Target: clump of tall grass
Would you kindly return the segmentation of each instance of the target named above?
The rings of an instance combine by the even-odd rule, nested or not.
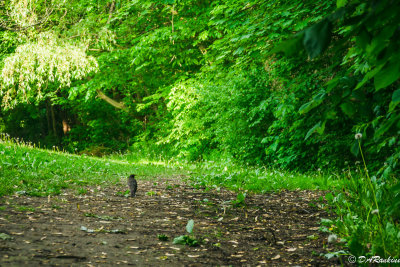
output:
[[[349,171],[342,181],[343,185],[340,191],[334,194],[329,194],[325,197],[333,207],[338,217],[334,220],[324,220],[324,224],[334,232],[338,234],[347,245],[347,249],[349,253],[357,257],[364,256],[379,256],[382,258],[400,258],[400,185],[398,179],[393,176],[379,177],[370,175],[367,166],[367,162],[362,149],[362,134],[356,134],[355,137],[357,141],[361,157],[362,165],[358,165],[358,171],[354,173]]]

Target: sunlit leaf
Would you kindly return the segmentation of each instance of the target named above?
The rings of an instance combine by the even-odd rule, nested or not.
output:
[[[347,4],[348,0],[337,0],[336,2],[337,8],[339,8],[343,7]]]
[[[194,220],[190,219],[192,220],[189,220],[186,226],[186,230],[190,235],[193,231],[194,223]]]

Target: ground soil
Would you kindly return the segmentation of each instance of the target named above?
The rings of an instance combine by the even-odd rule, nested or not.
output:
[[[86,187],[88,193],[79,195],[76,189],[65,190],[60,196],[44,197],[32,197],[20,195],[7,196],[0,199],[0,233],[6,234],[4,240],[0,239],[0,266],[109,266],[114,265],[129,266],[260,266],[332,266],[340,264],[335,260],[329,260],[319,255],[327,252],[326,242],[327,236],[318,230],[320,219],[328,217],[327,213],[312,204],[325,193],[314,191],[285,191],[260,195],[247,195],[244,205],[233,206],[232,201],[236,200],[236,193],[225,190],[210,190],[196,189],[176,178],[147,181],[139,180],[137,196],[133,199],[123,196],[127,186],[123,183],[111,186]],[[200,241],[200,245],[194,247],[172,243],[175,237],[186,234],[186,225],[189,219],[194,219],[194,231],[192,237]],[[158,235],[168,236],[168,241],[160,241]]]

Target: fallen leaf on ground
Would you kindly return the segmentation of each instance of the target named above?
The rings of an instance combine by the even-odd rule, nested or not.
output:
[[[271,258],[272,260],[276,260],[280,258],[281,257],[278,253],[275,257]]]

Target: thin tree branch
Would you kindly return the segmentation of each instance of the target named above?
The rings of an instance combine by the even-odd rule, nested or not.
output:
[[[111,6],[109,12],[109,16],[106,24],[109,24],[112,17],[112,14],[114,10],[115,5],[115,1],[116,0],[112,1]]]
[[[126,111],[127,109],[127,107],[122,102],[118,102],[107,96],[100,90],[96,90],[98,94],[98,97],[106,101],[106,102],[119,109],[121,109]]]

